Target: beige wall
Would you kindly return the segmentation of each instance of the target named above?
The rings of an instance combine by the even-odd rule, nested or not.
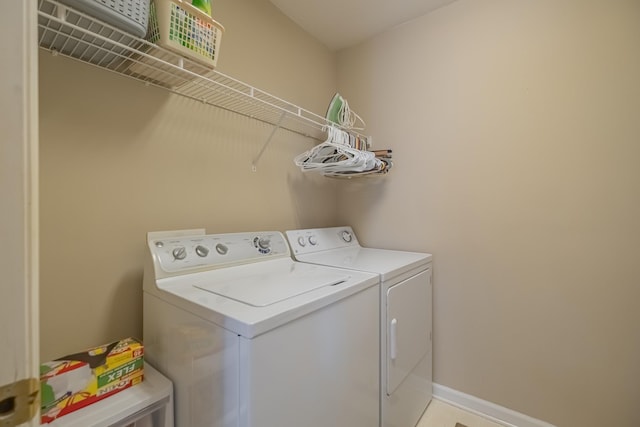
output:
[[[272,127],[153,88],[64,58],[40,54],[41,253],[41,358],[47,360],[131,335],[141,337],[141,281],[147,231],[202,227],[213,233],[331,225],[334,216],[335,196],[333,182],[302,175],[292,162],[293,156],[309,148],[314,142],[281,129],[261,159],[256,173],[251,172],[251,163],[270,134]],[[215,17],[226,26],[219,66],[219,70],[321,114],[337,85],[335,56],[284,17],[267,0],[219,0],[215,2]]]
[[[556,1],[460,0],[431,14],[391,30],[358,47],[339,54],[339,90],[365,119],[378,147],[394,149],[395,168],[388,177],[377,181],[342,183],[341,221],[354,224],[359,237],[367,245],[426,251],[434,253],[434,373],[438,383],[563,427],[640,426],[640,309],[640,270],[638,266],[640,229],[640,1]]]
[[[127,335],[141,335],[141,280],[146,231],[202,226],[213,232],[352,224],[366,245],[434,252],[435,259],[435,378],[436,382],[561,426],[640,426],[640,375],[639,292],[640,274],[634,268],[638,254],[640,203],[640,120],[640,6],[639,2],[462,0],[339,54],[338,69],[333,55],[287,20],[267,0],[217,0],[214,14],[226,27],[219,70],[321,114],[336,85],[367,122],[377,148],[394,148],[395,169],[384,179],[348,182],[318,179],[299,173],[290,160],[313,142],[280,130],[253,174],[250,165],[272,128],[56,56],[40,55],[41,230],[41,352],[43,361]]]

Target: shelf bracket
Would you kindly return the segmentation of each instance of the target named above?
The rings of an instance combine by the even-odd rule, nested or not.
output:
[[[56,15],[59,20],[66,22],[67,16],[67,8],[63,5],[58,5]]]
[[[271,132],[265,143],[264,143],[262,148],[258,154],[254,159],[252,163],[252,171],[257,173],[257,164],[262,156],[267,147],[270,143],[276,131],[280,128],[283,121],[287,113],[283,111],[277,123]]]

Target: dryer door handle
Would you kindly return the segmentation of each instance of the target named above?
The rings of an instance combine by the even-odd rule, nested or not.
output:
[[[391,360],[395,360],[397,356],[397,323],[398,323],[396,318],[393,318],[390,323],[389,338],[390,342],[390,346],[389,351]]]

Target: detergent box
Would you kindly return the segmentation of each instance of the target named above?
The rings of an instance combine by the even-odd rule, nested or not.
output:
[[[41,401],[41,423],[46,424],[60,417],[98,401],[141,382],[143,378],[143,356],[144,352],[142,342],[133,338],[129,338],[87,350],[83,352],[69,355],[40,365]]]

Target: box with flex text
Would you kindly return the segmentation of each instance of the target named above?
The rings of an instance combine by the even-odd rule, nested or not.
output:
[[[143,359],[144,349],[141,341],[132,338],[122,340],[63,357],[40,365],[41,399],[41,424],[48,423],[60,417],[98,401],[141,382],[143,378]]]

